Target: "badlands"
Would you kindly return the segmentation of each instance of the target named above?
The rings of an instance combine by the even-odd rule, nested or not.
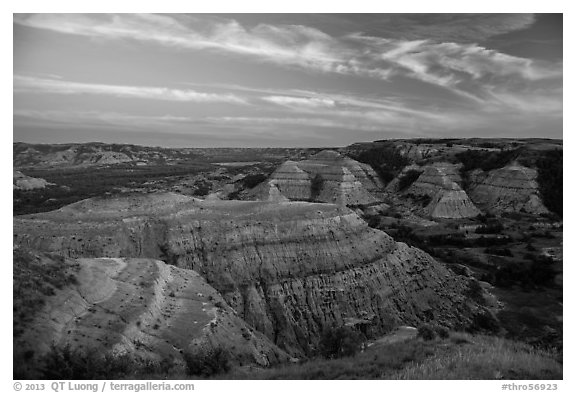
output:
[[[521,336],[514,331],[526,310],[511,293],[509,283],[546,291],[554,315],[563,314],[558,307],[558,285],[561,281],[561,258],[547,265],[541,281],[525,281],[526,269],[537,269],[532,262],[515,266],[527,244],[516,233],[533,233],[531,258],[538,258],[538,251],[561,246],[561,215],[539,175],[555,162],[558,145],[542,150],[540,141],[518,147],[501,140],[502,149],[483,149],[478,144],[483,142],[462,140],[449,142],[388,141],[354,145],[339,149],[161,149],[124,145],[15,145],[14,165],[20,179],[34,179],[58,186],[43,188],[15,186],[14,249],[15,289],[15,371],[25,377],[42,377],[42,361],[58,348],[132,357],[143,364],[167,362],[182,374],[193,354],[227,352],[232,367],[265,369],[284,364],[298,364],[318,358],[325,350],[327,334],[343,329],[360,336],[365,345],[393,342],[397,331],[422,333],[431,326],[438,331],[494,334],[534,344],[544,340],[555,348],[561,345],[561,324],[530,310],[540,325],[523,327]],[[49,277],[42,295],[30,290],[29,277]],[[509,244],[511,257],[491,245]],[[415,345],[422,339],[405,333],[400,335]],[[53,284],[59,268],[64,279]],[[86,173],[98,174],[87,184]]]

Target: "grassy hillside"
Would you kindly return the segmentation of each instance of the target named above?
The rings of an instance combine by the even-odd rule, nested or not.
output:
[[[562,367],[561,356],[557,353],[535,349],[529,345],[496,337],[479,335],[475,336],[463,333],[453,333],[446,339],[424,340],[420,338],[414,338],[407,341],[384,345],[377,344],[354,356],[335,359],[317,359],[297,364],[290,364],[275,368],[259,370],[236,369],[226,374],[214,377],[220,379],[562,379]]]

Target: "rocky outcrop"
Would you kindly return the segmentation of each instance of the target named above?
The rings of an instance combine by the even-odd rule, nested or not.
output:
[[[172,194],[152,195],[86,200],[52,212],[14,218],[14,242],[19,245],[58,253],[68,257],[135,257],[160,258],[179,267],[195,270],[220,292],[228,304],[247,322],[293,356],[299,356],[313,350],[323,329],[344,324],[347,318],[370,320],[370,332],[381,333],[401,324],[417,325],[423,321],[434,320],[447,326],[466,326],[478,306],[465,296],[468,279],[454,274],[421,250],[396,242],[384,232],[372,229],[350,209],[336,205],[299,202],[272,203],[256,201],[201,201]]]
[[[287,161],[272,174],[269,180],[258,186],[252,193],[257,200],[269,200],[271,191],[269,190],[276,188],[282,196],[290,200],[326,202],[347,205],[369,205],[379,201],[372,193],[379,191],[382,186],[381,182],[371,167],[353,160],[334,151],[325,150],[303,161]]]
[[[459,185],[462,180],[458,170],[458,166],[447,163],[435,163],[435,164],[424,166],[418,166],[412,165],[404,169],[400,175],[387,188],[388,192],[393,191],[398,192],[398,179],[405,175],[408,170],[415,170],[423,173],[405,190],[401,192],[401,195],[409,197],[426,197],[431,199],[419,213],[433,218],[454,219],[474,217],[480,214],[480,210],[472,202],[466,193]]]
[[[535,214],[549,213],[543,204],[539,194],[537,179],[538,174],[536,170],[521,165],[516,162],[514,162],[505,167],[491,171],[486,174],[475,173],[472,178],[474,182],[471,185],[469,193],[473,201],[484,209],[492,213],[515,212],[523,212]]]
[[[276,346],[267,338],[246,324],[224,300],[219,293],[194,271],[167,265],[163,262],[150,259],[112,258],[82,259],[75,260],[76,270],[74,283],[57,290],[54,295],[43,297],[44,306],[29,322],[21,335],[15,339],[15,347],[21,352],[32,349],[37,356],[47,352],[52,344],[62,347],[69,345],[80,350],[97,350],[102,353],[129,353],[136,359],[148,359],[158,361],[171,358],[183,363],[182,353],[192,353],[209,348],[222,347],[230,352],[235,362],[239,364],[258,364],[264,366],[288,360],[288,355]]]
[[[24,190],[24,191],[36,189],[41,189],[54,184],[48,182],[44,179],[31,177],[23,174],[22,172],[14,170],[13,173],[13,189],[16,190]]]

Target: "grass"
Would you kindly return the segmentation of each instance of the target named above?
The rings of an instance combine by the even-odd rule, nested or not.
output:
[[[56,290],[77,282],[75,274],[76,266],[66,261],[61,257],[42,254],[36,255],[22,249],[14,249],[13,254],[13,333],[16,338],[23,333],[25,326],[33,320],[37,312],[43,308],[46,297],[54,295]]]
[[[268,369],[237,369],[215,377],[219,379],[269,379],[273,380],[296,379],[302,380],[319,379],[460,379],[562,379],[562,365],[556,353],[538,350],[526,344],[490,336],[478,336],[462,333],[451,333],[449,338],[429,340],[418,338],[386,345],[374,346],[355,356],[336,359],[315,359],[296,364],[288,364]]]
[[[562,365],[555,353],[536,349],[526,344],[511,341],[496,337],[482,336],[470,337],[462,345],[449,345],[449,350],[438,352],[433,356],[421,362],[416,362],[395,374],[391,375],[391,379],[425,380],[434,379],[450,380],[459,379],[562,379]],[[451,341],[453,342],[467,338],[461,336]]]

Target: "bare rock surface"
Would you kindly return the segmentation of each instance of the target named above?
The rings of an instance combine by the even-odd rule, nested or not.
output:
[[[415,182],[402,192],[403,195],[424,196],[431,198],[431,201],[420,211],[423,215],[433,218],[454,219],[474,217],[480,214],[480,211],[470,199],[465,191],[461,188],[459,184],[462,180],[458,171],[458,166],[447,163],[435,163],[435,164],[424,166],[410,166],[401,173],[399,177],[404,176],[408,170],[416,170],[422,172]],[[388,185],[388,190],[398,192],[398,179],[396,183]]]
[[[195,271],[170,266],[161,261],[150,259],[120,258],[79,258],[75,283],[58,290],[55,295],[44,298],[45,305],[15,342],[20,351],[32,347],[37,355],[48,351],[52,343],[62,347],[67,345],[82,350],[109,351],[116,354],[129,353],[139,359],[150,359],[158,361],[170,358],[182,361],[182,354],[208,348],[221,347],[229,351],[238,364],[258,364],[264,366],[288,360],[288,355],[263,335],[247,325],[214,289]]]
[[[22,172],[14,170],[13,173],[13,189],[18,190],[27,190],[40,189],[53,184],[48,182],[44,179],[31,177],[23,174]]]
[[[496,213],[509,212],[517,212],[524,211],[528,213],[536,214],[549,213],[543,204],[539,194],[537,179],[538,174],[536,170],[521,165],[515,162],[505,167],[491,171],[483,176],[477,173],[473,179],[477,181],[471,186],[470,192],[470,196],[475,203],[488,211]]]
[[[303,161],[287,161],[272,174],[269,180],[258,186],[253,192],[256,199],[269,200],[272,190],[276,188],[284,197],[290,200],[309,200],[346,205],[366,205],[379,202],[373,193],[379,191],[382,186],[381,182],[375,172],[369,165],[363,164],[344,156],[337,152],[329,150],[324,150]]]
[[[371,320],[370,331],[381,334],[400,324],[417,325],[430,319],[449,327],[465,327],[479,307],[465,295],[469,278],[457,276],[421,250],[396,242],[384,232],[372,229],[352,210],[338,205],[301,202],[223,201],[202,201],[179,195],[166,193],[86,200],[52,212],[14,218],[14,244],[55,253],[74,258],[159,258],[182,268],[195,270],[220,292],[228,304],[247,322],[292,356],[305,354],[317,345],[320,334],[326,327],[343,325],[348,317]]]

